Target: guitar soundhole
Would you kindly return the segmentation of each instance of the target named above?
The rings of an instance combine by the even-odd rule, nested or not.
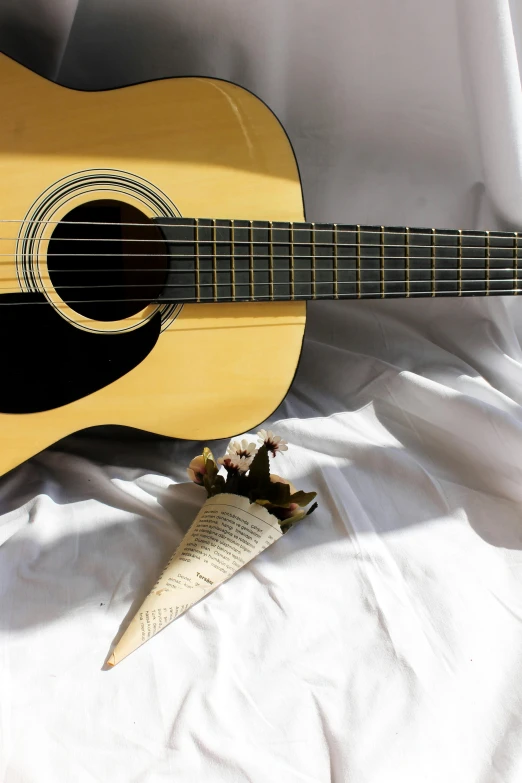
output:
[[[50,279],[61,298],[76,312],[93,320],[114,321],[127,318],[139,312],[160,294],[166,281],[167,269],[167,252],[161,231],[142,213],[134,207],[115,200],[97,200],[75,208],[56,226],[49,243],[47,259]]]

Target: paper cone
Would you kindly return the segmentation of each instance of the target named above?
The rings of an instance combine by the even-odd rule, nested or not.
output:
[[[108,660],[109,665],[114,666],[225,581],[282,535],[278,521],[263,507],[257,504],[251,504],[247,498],[231,494],[220,494],[207,500],[122,637]]]

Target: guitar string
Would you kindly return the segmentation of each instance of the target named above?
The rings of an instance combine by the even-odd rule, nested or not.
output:
[[[17,258],[47,259],[62,258],[89,258],[93,259],[112,258],[135,260],[146,258],[163,258],[173,260],[179,260],[196,259],[193,254],[123,254],[85,253],[73,254],[63,253],[59,254],[29,253],[20,254],[12,253],[0,254],[0,257],[12,259]],[[230,260],[234,263],[250,260],[250,254],[241,254],[232,256],[232,254],[199,254],[200,261],[226,261]],[[257,254],[253,256],[254,260],[281,259],[294,262],[310,260],[308,256],[303,255],[273,254]],[[432,255],[395,255],[384,258],[385,262],[398,261],[432,261]],[[487,256],[463,256],[461,260],[459,256],[446,256],[438,258],[438,262],[452,262],[487,261]],[[379,255],[362,255],[361,260],[366,262],[371,261],[381,263],[383,258]],[[359,260],[356,255],[341,255],[337,257],[341,261]],[[315,256],[316,262],[325,261],[332,261],[333,257],[325,255]],[[510,262],[513,257],[504,257],[490,258],[494,262]],[[166,267],[148,267],[141,271],[165,271]],[[12,267],[12,262],[0,262],[0,266]],[[98,271],[116,271],[105,267]],[[319,268],[317,263],[309,268]]]
[[[114,289],[127,290],[132,288],[161,290],[170,289],[201,289],[214,285],[220,288],[231,287],[231,282],[200,282],[199,286],[189,282],[183,283],[154,282],[148,283],[142,283],[84,284],[80,285],[72,284],[63,284],[52,286],[51,290],[62,291],[76,290],[81,291],[98,291]],[[457,277],[447,279],[435,278],[430,274],[424,277],[413,277],[401,279],[391,279],[361,280],[362,285],[375,283],[394,284],[451,284],[456,284],[457,290],[464,290],[462,286],[471,284],[486,285],[486,277],[464,277],[461,282]],[[11,282],[0,278],[0,295],[19,293],[43,293],[43,288],[38,291],[26,291],[18,285],[14,287],[2,286],[1,282]],[[355,280],[343,280],[335,277],[331,279],[316,280],[316,285],[355,285]],[[489,286],[501,283],[519,283],[518,279],[514,276],[508,277],[493,277],[489,276]],[[290,286],[290,281],[279,281],[273,280],[273,286]],[[296,285],[312,285],[312,280],[296,280]],[[250,281],[241,281],[236,279],[236,287],[248,286]],[[257,281],[253,284],[257,286],[269,285],[268,281]],[[355,274],[357,270],[353,268],[338,270],[350,272]],[[310,270],[295,270],[295,271],[310,274]],[[460,270],[452,269],[443,271],[456,273]],[[378,268],[362,271],[379,272]],[[129,301],[125,296],[119,301]],[[246,275],[249,270],[244,270]],[[264,270],[267,274],[269,270]],[[399,272],[403,270],[393,270]]]
[[[91,285],[61,285],[53,286],[52,290],[98,290],[139,288],[137,289],[151,288],[164,290],[174,288],[193,289],[208,287],[231,287],[231,282],[207,282],[196,286],[190,283],[142,283]],[[448,280],[434,280],[430,277],[405,280],[384,280],[385,284],[426,283],[430,285],[434,282],[438,284],[458,283],[457,278]],[[338,280],[334,279],[328,280],[304,281],[295,280],[297,285],[336,285],[354,285],[356,280]],[[259,286],[265,285],[284,286],[289,286],[291,281],[272,281],[258,281],[253,284]],[[10,288],[0,287],[0,294],[9,293],[27,293],[18,288]],[[490,285],[499,282],[514,282],[516,278],[494,278],[489,281]],[[486,280],[479,278],[464,278],[462,282],[481,284]],[[380,278],[375,280],[362,280],[360,284],[377,284],[383,282]],[[236,281],[236,287],[248,286],[249,282]],[[132,301],[124,298],[119,301]],[[353,269],[348,271],[357,272]]]
[[[1,219],[0,223],[23,225],[33,224],[44,225],[57,225],[62,224],[68,226],[78,225],[93,226],[121,226],[158,228],[184,228],[195,229],[197,224],[161,223],[152,222],[144,223],[130,223],[120,222],[49,220],[24,219]],[[333,233],[336,227],[338,231],[356,234],[359,227],[361,233],[365,233],[381,235],[382,227],[335,223],[330,224],[299,222],[289,223],[285,221],[271,221],[275,223],[283,223],[283,226],[274,225],[274,230],[288,231],[292,226],[294,231],[311,231],[314,226],[331,226],[327,228],[315,228],[315,232],[328,232]],[[447,236],[458,239],[459,229],[436,229],[425,227],[418,228],[391,226],[385,229],[385,233],[399,235],[408,229],[409,233],[431,236],[432,232],[436,232],[435,237]],[[253,230],[270,230],[270,221],[251,221],[244,219],[232,221],[233,225],[216,225],[217,229],[249,230],[251,222],[269,222],[266,226],[253,226]],[[489,231],[490,238],[507,239],[518,238],[514,232]],[[486,239],[486,231],[472,230],[462,230],[462,235],[471,238]],[[207,228],[211,230],[214,228],[214,220],[221,219],[201,218],[198,220],[200,230]],[[201,225],[202,220],[209,220],[211,225]],[[243,226],[236,225],[240,220],[248,224]]]
[[[306,259],[306,256],[296,256],[292,253],[284,254],[274,254],[273,251],[270,255],[258,254],[253,257],[257,260],[268,259],[281,259],[294,262],[294,272],[330,271],[321,267],[316,264],[308,269],[304,267],[295,267],[295,262]],[[260,240],[256,241],[250,240],[241,241],[235,240],[236,247],[242,245],[246,246],[257,245],[269,246],[289,244],[293,251],[294,246],[307,247],[311,247],[311,242],[287,243],[283,241],[276,242],[264,241]],[[479,256],[469,256],[464,259],[458,258],[447,257],[440,259],[438,263],[454,261],[458,262],[458,265],[454,267],[438,267],[435,272],[458,272],[461,265],[461,260],[470,261],[482,261],[486,264],[486,259]],[[96,257],[102,258],[115,257],[121,258],[123,254],[119,253],[111,254],[107,253],[89,254],[91,253],[69,254],[52,253],[49,257],[87,257],[91,258]],[[232,257],[225,254],[222,256],[217,255],[209,256],[203,256],[202,260],[211,260],[212,262],[222,260],[226,260],[230,257],[236,272],[244,271],[235,268],[240,260],[249,261],[249,257],[245,254],[244,258],[241,254]],[[187,254],[144,254],[134,253],[129,256],[134,259],[147,257],[166,258],[178,260],[182,259],[192,258],[192,256]],[[315,246],[332,247],[335,243],[335,247],[374,248],[378,247],[372,243],[339,243],[326,242],[322,243],[314,243]],[[135,240],[131,239],[124,242],[161,242],[164,244],[190,244],[203,245],[210,243],[202,239],[195,242],[187,240],[174,240],[168,243],[164,239],[156,240]],[[415,261],[428,260],[433,261],[432,255],[426,256],[411,256],[411,251],[408,256],[389,256],[385,261],[408,261],[411,265],[411,261]],[[111,285],[84,285],[80,286],[70,285],[56,286],[55,288],[67,289],[78,288],[90,290],[105,288],[122,288],[118,283]],[[511,268],[505,265],[502,267],[485,268],[467,267],[462,267],[463,271],[468,272],[474,271],[481,272],[492,272],[507,271]],[[135,271],[171,273],[193,273],[194,269],[182,269],[168,270],[164,268],[154,269],[147,268],[142,270],[131,270]],[[378,271],[378,267],[365,267],[355,266],[353,267],[338,267],[338,271],[363,272]],[[70,240],[66,238],[54,238],[60,241],[102,242],[111,241],[121,242],[121,239],[84,239],[74,238]],[[30,257],[34,257],[34,254],[28,253],[17,254],[7,253],[1,253],[0,256],[12,258],[17,257],[25,258]],[[133,287],[139,288],[150,287],[158,288],[158,283],[140,283],[136,284],[129,284],[124,288]],[[85,272],[108,273],[121,270],[102,269],[98,270],[67,270],[66,273],[73,272]],[[163,284],[161,289],[168,288],[183,288],[192,287],[179,282],[178,284]],[[449,249],[460,252],[461,249],[451,245],[438,245],[436,249]],[[433,281],[433,273],[428,281],[424,278],[416,279],[410,279],[409,282],[414,283],[428,282]],[[366,255],[365,261],[373,260],[377,263],[381,263],[382,259],[377,256]],[[490,258],[490,261],[503,262],[511,260],[502,255],[502,257]],[[516,248],[503,246],[490,249],[495,250],[503,250],[504,252],[517,249]],[[465,283],[479,283],[484,282],[480,279],[466,278]],[[8,293],[20,292],[20,287],[12,289],[0,289],[0,292],[10,292]],[[395,248],[400,247],[400,244],[381,244],[379,250],[384,247]],[[509,282],[510,278],[497,278],[492,278],[491,282]],[[230,241],[225,240],[212,241],[212,244],[229,245]],[[462,248],[468,250],[477,249],[477,245],[463,245]],[[335,285],[336,280],[330,281],[317,281],[318,283]],[[410,244],[409,247],[426,248],[427,245]],[[316,256],[317,260],[330,260],[328,256]],[[114,225],[142,225],[150,227],[152,224],[111,224]],[[387,269],[388,274],[391,272],[399,272],[404,270],[398,269]],[[0,240],[9,241],[14,241],[14,238],[0,237]],[[273,283],[276,285],[289,285],[286,281]],[[109,225],[106,223],[87,223],[87,225]],[[279,268],[273,271],[281,272],[285,272],[289,270]],[[403,281],[384,280],[385,283],[401,282]],[[230,283],[218,283],[219,286],[228,286]],[[331,231],[331,229],[315,229],[318,231]],[[337,280],[338,283],[348,283],[351,281],[341,281]],[[217,272],[226,272],[232,270],[224,270],[222,269]],[[442,281],[438,280],[437,282],[457,282],[455,281]],[[35,222],[55,222],[53,221],[32,221]],[[299,281],[303,284],[309,284],[305,281]],[[344,256],[345,259],[353,257],[350,256]],[[132,301],[127,299],[116,301]],[[382,235],[381,232],[371,232],[378,234]],[[262,272],[270,270],[267,269],[258,271]],[[262,286],[265,283],[255,283]],[[1,222],[16,222],[14,221],[0,221]],[[73,221],[68,224],[73,226]],[[174,225],[179,228],[179,223]],[[433,271],[430,268],[425,271]],[[212,270],[201,270],[211,272]],[[108,302],[110,300],[100,300]],[[171,223],[168,227],[172,227]]]
[[[180,304],[197,303],[204,301],[217,303],[214,297],[195,297],[180,301],[176,300],[151,300],[146,298],[101,300],[70,300],[57,307],[67,306],[73,304],[99,304],[139,302],[150,305]],[[247,296],[236,298],[235,302],[256,302],[261,300],[272,301],[284,301],[288,302],[306,300],[336,300],[332,294],[296,294],[295,299],[285,296],[256,295],[252,298]],[[369,292],[361,294],[340,294],[338,299],[381,298],[381,292]],[[42,305],[49,306],[49,302],[0,302],[0,306],[35,306]],[[522,289],[515,288],[507,289],[491,289],[487,296],[520,293]],[[430,290],[421,292],[410,292],[410,298],[432,297],[431,287]],[[470,291],[462,291],[462,295],[484,295],[484,290],[472,290]],[[406,295],[402,292],[391,292],[386,294],[386,298],[396,296],[406,299]],[[436,295],[447,297],[449,295],[457,296],[457,292],[436,292]],[[225,300],[229,302],[235,301],[230,297]]]
[[[192,267],[145,267],[124,269],[111,267],[98,269],[88,268],[61,269],[57,268],[51,268],[48,274],[82,274],[89,273],[98,275],[103,274],[120,273],[124,271],[128,274],[135,273],[160,273],[164,275],[175,274],[194,274],[196,270]],[[376,257],[366,258],[365,261],[375,260],[376,266],[361,266],[355,263],[351,266],[324,267],[317,265],[312,267],[296,266],[294,258],[293,271],[299,273],[346,271],[372,272],[381,271],[380,259]],[[444,258],[440,261],[449,262],[454,260],[458,263],[454,266],[437,266],[434,272],[486,272],[493,273],[513,271],[517,271],[514,264],[493,267],[489,266],[467,266],[461,265],[459,259]],[[237,259],[227,268],[221,268],[214,265],[207,269],[200,269],[200,273],[206,273],[211,274],[214,270],[220,273],[234,273],[249,272],[248,268],[238,268]],[[407,272],[407,267],[389,267],[385,267],[385,273]],[[278,273],[285,273],[292,271],[292,267],[273,267],[272,271]],[[430,265],[413,269],[414,272],[433,271]],[[270,266],[254,270],[259,273],[270,272]],[[402,256],[387,260],[399,261],[412,260]],[[430,257],[419,257],[415,260],[428,262]],[[286,256],[272,256],[276,259],[291,260]],[[268,258],[267,256],[255,256],[256,260],[262,260]],[[471,261],[482,261],[486,259],[476,258],[465,259]],[[226,257],[217,257],[218,261],[229,261]],[[0,275],[0,281],[10,279]],[[244,261],[248,262],[248,257],[244,257]],[[11,264],[2,265],[11,268]],[[14,274],[12,279],[18,279]],[[497,259],[503,261],[508,259]]]
[[[292,270],[296,273],[329,272],[369,272],[373,273],[382,271],[379,266],[369,267],[360,267],[355,265],[347,267],[325,268],[317,266],[313,268],[309,267],[277,268],[272,269],[273,273],[289,274]],[[437,267],[435,272],[469,273],[473,272],[496,273],[517,271],[512,267],[461,267],[457,265],[453,267]],[[195,274],[195,268],[178,268],[170,270],[163,268],[144,268],[127,270],[129,274],[138,272],[161,273],[166,276],[173,274]],[[90,269],[51,270],[50,275],[88,273],[97,275],[101,273],[109,274],[114,273],[121,273],[122,269],[112,268],[96,270]],[[248,273],[249,268],[239,269],[237,267],[233,270],[230,268],[200,269],[200,274],[212,274],[214,270],[219,274],[229,274],[233,271],[237,274]],[[406,267],[385,268],[385,274],[400,273],[406,273]],[[73,284],[63,284],[61,288],[91,288],[96,286],[89,284],[77,285]],[[429,272],[432,280],[434,272],[430,266],[414,269],[415,273]],[[127,285],[160,285],[162,281],[151,283],[130,283]],[[0,284],[11,279],[17,280],[17,276],[9,277],[0,277]],[[259,274],[267,273],[271,271],[269,267],[255,270]],[[492,277],[492,282],[503,279]],[[113,284],[105,284],[98,287],[106,287]],[[181,286],[186,287],[187,283],[180,283]],[[516,275],[512,278],[505,279],[519,279]],[[472,278],[463,278],[469,282]],[[411,282],[415,281],[407,275]],[[475,279],[478,283],[481,278]],[[394,282],[392,279],[387,282]]]
[[[170,274],[195,274],[196,270],[194,267],[188,268],[177,268],[170,269],[163,267],[157,268],[130,268],[126,270],[119,268],[103,268],[99,269],[85,268],[79,268],[62,270],[58,269],[51,269],[50,274],[71,274],[90,273],[95,274],[104,273],[108,274],[125,271],[131,273],[144,272]],[[366,267],[354,265],[347,267],[301,267],[297,266],[293,267],[294,272],[312,272],[349,271],[372,272],[380,271],[380,266]],[[436,267],[436,272],[463,272],[488,272],[488,267],[469,267],[456,265],[452,267]],[[235,268],[216,268],[217,273],[229,273],[233,271],[237,273],[248,272],[248,268],[241,269],[234,265]],[[515,271],[515,266],[490,267],[489,272],[498,272]],[[389,267],[385,269],[385,273],[400,272],[406,272],[408,267]],[[273,272],[287,273],[292,270],[291,268],[273,267]],[[432,272],[430,265],[412,270],[418,272],[425,271]],[[253,270],[260,273],[271,271],[269,267]],[[212,274],[213,268],[199,270],[201,274],[205,273]],[[0,282],[9,278],[0,276]],[[404,260],[402,257],[395,260]],[[12,279],[18,279],[14,275]],[[447,261],[452,259],[443,259]]]
[[[350,242],[317,242],[305,241],[301,242],[258,240],[240,240],[234,239],[234,246],[251,246],[255,245],[272,246],[278,246],[285,245],[291,247],[352,247],[356,248],[370,247],[379,250],[383,248],[401,248],[406,243],[387,243],[383,244]],[[161,239],[84,238],[74,237],[75,238],[57,237],[44,241],[60,242],[115,242],[126,245],[130,243],[147,243],[151,244],[158,243],[165,245],[191,245],[195,246],[204,245],[210,246],[217,245],[231,245],[231,240],[205,240],[177,239],[173,240]],[[434,249],[451,249],[455,251],[459,251],[459,244],[436,244]],[[513,251],[517,249],[513,244],[509,246],[491,246],[489,250],[495,250]],[[410,243],[410,248],[417,248],[432,249],[431,238],[429,242],[422,244]],[[462,250],[481,249],[487,250],[485,246],[462,244]],[[21,241],[19,237],[0,237],[0,241],[16,242]],[[42,241],[44,240],[30,240],[34,241]]]
[[[57,258],[82,258],[97,259],[114,258],[132,260],[147,258],[163,258],[175,261],[196,259],[192,254],[141,254],[137,253],[129,254],[81,253],[77,254],[59,253],[25,253],[21,254],[11,253],[0,253],[0,257],[11,259],[8,261],[0,261],[0,267],[12,268],[14,258],[39,260],[46,257],[48,261]],[[498,263],[504,262],[504,266],[490,267],[494,270],[507,269],[514,265],[517,256],[505,257],[467,256],[460,257],[460,256],[446,256],[437,258],[437,264],[455,262],[464,269],[472,269],[464,266],[462,262],[484,262],[486,270],[488,261]],[[235,266],[241,262],[250,262],[250,254],[209,254],[199,255],[200,262],[212,262],[227,261]],[[258,254],[253,255],[254,261],[279,260],[287,261],[293,264],[310,260],[309,256],[284,253]],[[419,261],[433,262],[432,255],[409,255],[400,255],[388,256],[383,260],[388,264],[392,262],[405,261],[409,263]],[[359,260],[366,262],[374,261],[382,266],[382,255],[374,255],[364,254],[359,258],[354,255],[339,255],[337,260],[352,261],[359,266]],[[321,270],[320,262],[331,262],[334,258],[326,255],[315,255],[316,263],[308,268]],[[121,271],[121,269],[103,267],[97,270],[81,269],[71,269],[66,272],[78,272],[87,271],[108,272]],[[129,271],[154,271],[163,272],[168,271],[168,266],[135,269],[129,268]],[[194,270],[176,267],[173,271],[192,271]]]
[[[0,253],[0,258],[37,258],[41,256],[70,258],[84,257],[89,258],[127,258],[131,259],[146,258],[165,258],[172,259],[195,258],[195,254],[187,253],[98,253],[47,253],[29,252],[21,253],[12,252],[8,253]],[[250,255],[246,253],[222,253],[216,254],[200,254],[200,260],[233,258],[236,260],[249,259]],[[254,259],[284,258],[290,260],[307,259],[307,255],[296,255],[291,253],[267,254],[255,253]],[[431,253],[427,255],[392,255],[384,257],[386,261],[409,259],[414,260],[432,259]],[[382,261],[381,253],[376,255],[368,254],[361,254],[361,259]],[[512,252],[510,256],[501,256],[495,257],[490,255],[491,261],[508,261],[516,255]],[[483,256],[463,256],[462,261],[479,260],[487,260],[487,254]],[[459,260],[459,255],[439,257],[439,261]],[[318,260],[331,260],[335,257],[326,254],[314,256]],[[338,255],[338,259],[356,259],[357,255]],[[477,247],[470,246],[461,248],[465,250],[477,250]],[[515,248],[493,248],[499,250],[513,251]],[[460,250],[451,246],[443,246],[458,251]],[[414,246],[429,250],[428,246]],[[397,248],[401,246],[394,245],[389,247]],[[365,247],[377,247],[372,244]],[[273,243],[280,245],[285,243]],[[300,246],[306,246],[305,242]],[[0,266],[4,263],[0,261]]]
[[[513,280],[518,281],[518,275],[504,278],[494,276],[494,273],[516,272],[515,266],[483,267],[472,267],[462,266],[458,263],[454,266],[438,266],[435,270],[436,275],[440,273],[484,273],[483,277],[472,278],[464,277],[463,282],[471,282],[482,283],[488,276],[491,283]],[[184,288],[191,287],[191,283],[171,283],[155,282],[108,284],[70,284],[56,285],[53,289],[74,289],[149,287],[175,287]],[[355,264],[347,267],[339,266],[335,269],[318,266],[312,267],[293,266],[294,273],[310,274],[314,272],[347,272],[358,273],[363,272],[375,273],[381,271],[380,266],[359,266]],[[195,274],[195,268],[153,268],[132,268],[126,271],[130,274],[139,272],[160,273],[166,277],[173,274]],[[114,268],[90,269],[82,268],[67,270],[51,270],[49,274],[83,274],[87,273],[99,275],[104,274],[121,273],[122,269]],[[414,278],[407,276],[410,283],[431,281],[442,282],[457,282],[452,279],[445,281],[433,276],[433,269],[429,266],[413,269],[413,273],[427,272],[429,276],[422,278]],[[212,274],[214,270],[219,274],[230,274],[233,270],[235,274],[250,273],[248,268],[240,269],[235,262],[233,268],[218,268],[200,269],[200,274]],[[21,291],[20,287],[9,289],[1,287],[2,282],[19,281],[16,275],[4,277],[0,274],[0,293]],[[407,273],[406,267],[386,267],[385,275]],[[351,283],[337,278],[332,280],[317,280],[317,283]],[[291,268],[273,268],[273,273],[290,274]],[[266,267],[255,271],[260,274],[270,273],[270,268]],[[388,279],[384,279],[384,283],[403,282],[400,280]],[[274,285],[286,285],[288,281],[274,281]],[[393,257],[397,261],[404,261],[406,257]],[[415,259],[429,261],[430,256]],[[276,256],[272,257],[291,260],[286,256]],[[220,285],[229,285],[229,283],[216,283]],[[259,280],[256,285],[265,284]],[[479,258],[465,260],[484,260]],[[376,265],[380,260],[375,257]],[[238,285],[247,285],[238,281]],[[447,262],[453,259],[442,259]],[[208,282],[200,285],[209,285]],[[303,283],[308,281],[295,281]],[[245,256],[245,261],[250,260]]]
[[[145,258],[162,258],[180,261],[194,258],[193,254],[103,253],[51,253],[47,255],[48,260],[55,258],[125,258],[133,260]],[[310,259],[306,256],[292,253],[254,254],[254,260],[280,260],[292,263],[296,271],[329,271],[320,267],[321,262],[328,262],[332,260],[328,255],[315,255],[315,266],[305,267],[295,265]],[[458,256],[445,256],[437,260],[438,264],[456,262],[457,267],[447,267],[437,266],[437,271],[453,271],[461,267],[463,271],[487,271],[487,256],[468,256],[462,257]],[[226,261],[234,266],[235,271],[243,271],[236,267],[241,261],[250,262],[250,255],[244,254],[200,255],[200,262],[208,261],[213,262]],[[385,257],[387,271],[402,271],[389,267],[391,262],[406,262],[410,264],[420,261],[433,262],[432,255],[409,255],[395,255]],[[495,257],[490,254],[489,262],[502,265],[489,267],[489,271],[507,271],[515,265],[515,255],[510,258],[505,256]],[[194,272],[189,268],[148,267],[128,270],[135,272]],[[0,258],[19,259],[31,258],[40,259],[45,254],[31,253],[0,253]],[[88,272],[105,273],[121,272],[121,269],[103,267],[97,270],[81,268],[65,270],[67,274]],[[364,254],[361,258],[366,262],[373,261],[381,266],[381,256]],[[337,259],[352,260],[355,264],[359,260],[356,256],[340,255]],[[463,264],[476,261],[483,262],[485,267],[470,267]],[[12,268],[13,262],[0,261],[0,267]],[[350,271],[352,267],[338,267],[338,271]],[[373,271],[373,267],[359,267],[361,271]],[[284,269],[278,268],[273,271],[287,271]],[[55,274],[62,271],[54,269]],[[513,248],[501,248],[506,251]],[[370,244],[366,247],[376,247]],[[471,247],[462,249],[474,249]]]

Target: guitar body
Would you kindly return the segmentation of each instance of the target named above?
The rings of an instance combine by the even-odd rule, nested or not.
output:
[[[303,201],[298,171],[289,141],[274,115],[254,95],[226,82],[197,78],[170,79],[102,92],[77,92],[46,81],[6,57],[0,55],[0,94],[4,108],[0,125],[0,326],[4,356],[0,411],[0,473],[4,473],[67,434],[93,425],[118,424],[178,438],[196,439],[226,437],[251,429],[273,412],[288,391],[297,366],[305,324],[304,302],[191,303],[162,306],[143,304],[138,311],[109,320],[78,312],[63,300],[46,258],[55,228],[67,214],[98,202],[123,204],[149,219],[177,216],[282,221],[303,221]]]

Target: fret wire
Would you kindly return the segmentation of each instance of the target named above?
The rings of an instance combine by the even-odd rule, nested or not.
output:
[[[274,295],[274,263],[273,240],[273,223],[274,222],[270,221],[270,246],[269,269],[269,286],[270,296],[273,297]]]
[[[234,245],[235,222],[233,218],[230,222],[231,242],[231,278],[232,298],[234,302],[236,298],[236,284],[235,261],[235,243]]]
[[[213,223],[213,253],[214,261],[212,265],[212,274],[213,286],[214,298],[217,302],[218,297],[217,278],[217,230],[216,221],[214,218]]]
[[[380,241],[380,280],[381,294],[381,298],[384,298],[385,294],[385,257],[384,230],[384,226],[381,226]]]
[[[435,254],[436,246],[436,229],[432,228],[431,257],[431,267],[432,287],[431,296],[434,297],[436,293],[436,252]]]
[[[315,243],[315,223],[312,223],[311,233],[312,245],[312,264],[311,277],[312,285],[311,283],[312,293],[312,298],[316,298],[316,266]]]
[[[254,254],[253,239],[253,222],[251,219],[249,231],[251,243],[250,243],[249,266],[249,284],[250,298],[253,299],[255,298],[254,280],[254,259],[253,252]]]
[[[295,298],[295,267],[294,244],[294,231],[293,224],[291,224],[290,232],[291,256],[291,265],[290,263],[291,270],[291,299],[294,300]]]
[[[334,298],[337,299],[339,298],[338,287],[338,246],[337,248],[338,240],[338,225],[334,223]]]
[[[459,230],[458,235],[458,296],[462,296],[462,281],[463,272],[462,239],[462,230]]]
[[[488,296],[490,292],[490,232],[486,231],[485,243],[486,259],[486,270],[485,268],[486,276],[486,296]]]
[[[357,296],[359,298],[361,298],[361,242],[360,244],[361,236],[361,229],[360,225],[357,225],[357,234],[356,257],[356,274]]]
[[[515,297],[518,293],[518,231],[515,231],[515,236],[513,237],[513,241],[515,248]]]
[[[405,232],[405,249],[406,257],[405,255],[406,267],[405,271],[406,283],[406,297],[410,297],[410,234],[410,230],[407,226]]]
[[[200,257],[199,234],[199,219],[196,219],[196,253],[195,257],[196,269],[196,287],[197,301],[200,302]]]
[[[268,257],[268,289],[272,298],[274,295],[274,224],[270,219],[268,226],[268,235],[270,238],[270,253]]]

